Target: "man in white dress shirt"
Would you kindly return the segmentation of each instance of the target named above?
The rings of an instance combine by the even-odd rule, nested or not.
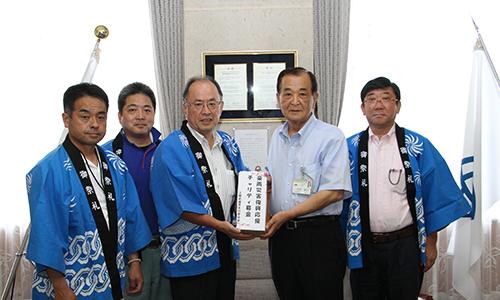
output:
[[[186,119],[179,130],[172,132],[160,145],[156,151],[151,172],[151,188],[160,223],[162,242],[162,274],[170,278],[173,299],[211,299],[215,300],[234,299],[236,271],[235,261],[238,257],[237,239],[250,239],[254,236],[242,233],[231,224],[235,215],[232,209],[236,193],[236,177],[238,172],[245,169],[239,149],[233,138],[223,131],[216,130],[223,107],[222,92],[217,82],[209,77],[195,77],[188,81],[183,94],[184,102],[183,106]]]

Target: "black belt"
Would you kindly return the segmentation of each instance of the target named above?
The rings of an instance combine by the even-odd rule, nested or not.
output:
[[[333,222],[335,221],[340,217],[337,215],[330,215],[326,216],[322,215],[323,216],[317,216],[302,218],[296,218],[289,221],[284,224],[283,228],[284,228],[288,230],[295,230],[299,228],[318,226],[328,224]]]
[[[386,243],[398,240],[412,236],[415,236],[416,234],[415,226],[413,224],[398,230],[390,232],[382,233],[380,233],[372,232],[372,237],[371,242],[374,244]]]

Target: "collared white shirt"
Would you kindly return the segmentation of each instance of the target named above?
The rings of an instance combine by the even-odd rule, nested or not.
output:
[[[395,124],[387,134],[379,138],[369,128],[368,151],[369,207],[370,219],[371,232],[391,232],[405,227],[413,223],[407,199],[405,177],[405,173],[398,147],[395,129]]]
[[[211,171],[216,191],[220,198],[226,222],[230,220],[230,210],[235,198],[235,193],[236,189],[235,184],[235,175],[230,162],[223,153],[222,144],[222,139],[216,131],[214,131],[214,143],[211,149],[210,148],[207,139],[201,134],[192,128],[188,123],[187,125],[190,131],[201,145]]]
[[[96,180],[96,178],[102,182],[103,182],[102,177],[101,170],[100,166],[96,166],[91,160],[87,160],[88,165],[86,167],[88,173],[93,187],[101,208],[102,212],[107,224],[109,229],[109,216],[107,206],[105,193]],[[86,159],[85,157],[82,158]],[[100,162],[100,157],[99,160]]]
[[[272,177],[272,194],[270,204],[271,215],[279,212],[288,210],[307,200],[313,194],[322,190],[344,190],[344,198],[350,197],[352,191],[347,143],[341,129],[319,120],[312,114],[309,119],[299,131],[291,136],[288,135],[288,122],[277,128],[272,137],[267,162],[267,166]],[[305,177],[309,177],[312,181],[311,195],[305,195],[294,193],[292,189],[293,180]],[[306,217],[322,215],[339,215],[342,211],[343,201],[338,201],[316,211],[300,217]]]

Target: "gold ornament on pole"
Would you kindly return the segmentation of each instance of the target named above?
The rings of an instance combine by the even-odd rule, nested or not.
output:
[[[102,25],[98,25],[95,29],[94,32],[95,36],[100,40],[100,39],[104,39],[108,37],[109,33],[109,31],[106,26]]]
[[[107,38],[109,34],[109,31],[107,27],[103,25],[98,25],[94,30],[94,34],[97,38],[97,40],[93,50],[88,64],[85,72],[82,79],[82,82],[91,82],[100,58],[100,51],[99,47],[101,39]]]

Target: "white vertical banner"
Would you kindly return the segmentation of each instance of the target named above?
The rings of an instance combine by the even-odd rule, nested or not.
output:
[[[469,300],[479,300],[483,298],[481,290],[481,257],[484,247],[483,217],[495,202],[500,200],[500,185],[497,180],[500,176],[500,157],[498,153],[500,146],[500,136],[498,132],[500,125],[500,87],[495,70],[486,53],[481,39],[479,38],[473,54],[473,64],[471,77],[464,143],[464,152],[461,170],[461,179],[462,191],[465,197],[472,205],[475,216],[473,220],[462,218],[457,222],[454,234],[453,287],[464,297]]]

